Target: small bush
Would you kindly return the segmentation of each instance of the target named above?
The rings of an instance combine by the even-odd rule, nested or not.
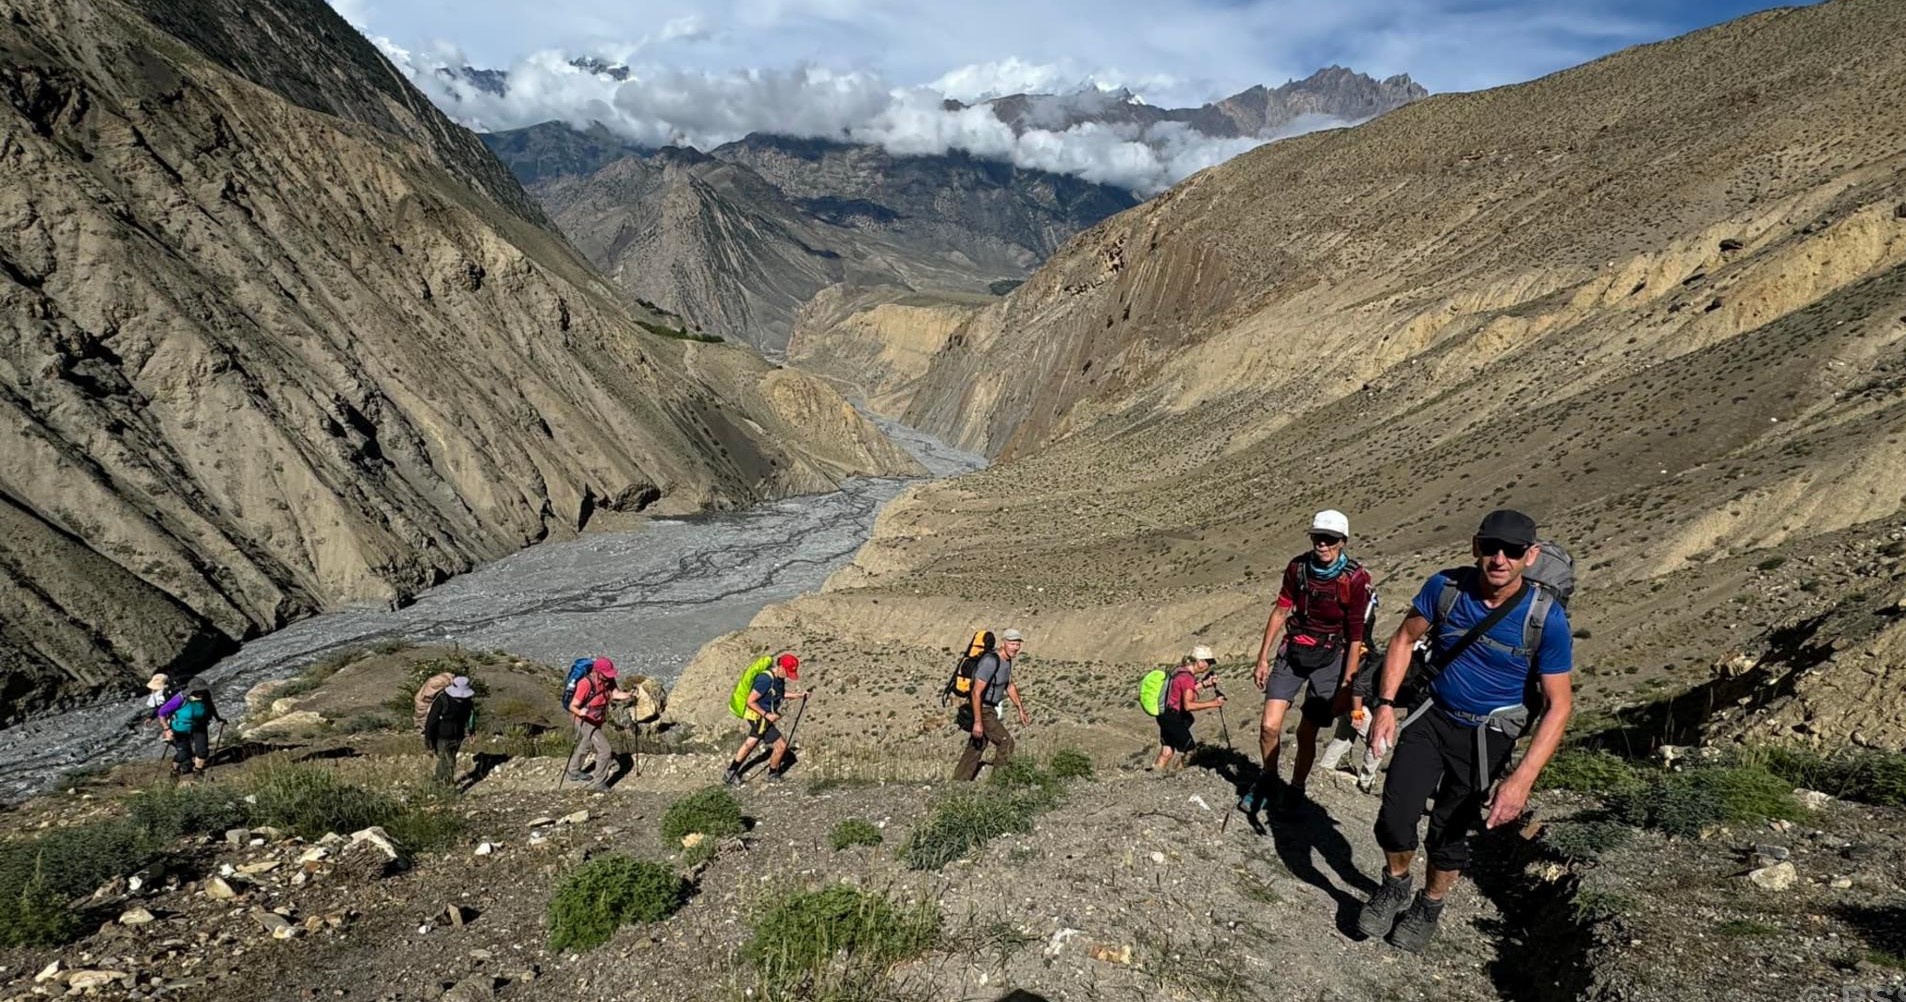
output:
[[[661,837],[671,847],[678,846],[682,837],[691,833],[699,832],[711,839],[737,834],[744,830],[741,806],[734,796],[722,787],[710,787],[680,798],[667,809],[661,821]]]
[[[760,996],[764,999],[855,999],[887,997],[884,982],[893,965],[927,951],[938,938],[940,915],[931,903],[899,904],[882,895],[837,883],[818,890],[791,892],[776,902],[760,920],[742,955],[756,972]]]
[[[89,894],[113,877],[138,869],[156,853],[156,842],[135,824],[122,818],[55,829],[34,837],[0,842],[0,913],[0,945],[56,945],[70,941],[92,925],[83,914],[67,907],[69,902]]]
[[[1803,811],[1791,795],[1790,784],[1758,766],[1706,766],[1683,773],[1662,773],[1642,788],[1619,795],[1610,801],[1611,813],[1625,823],[1686,837],[1697,836],[1704,827],[1725,821],[1740,822],[1771,818],[1798,819]]]
[[[878,845],[884,840],[881,830],[870,822],[860,819],[848,819],[840,822],[833,829],[830,835],[830,845],[837,851],[856,845]]]
[[[590,860],[566,875],[556,889],[547,908],[551,951],[586,950],[606,942],[621,925],[664,920],[679,907],[684,896],[685,884],[671,869],[659,863],[610,854]]]
[[[1049,768],[1053,775],[1062,780],[1066,780],[1092,777],[1094,770],[1092,760],[1084,752],[1071,748],[1065,748],[1057,751],[1051,756]]]
[[[1603,853],[1619,847],[1630,838],[1631,829],[1615,822],[1603,820],[1559,822],[1543,827],[1541,839],[1549,848],[1572,860],[1598,860]]]
[[[317,766],[277,766],[261,772],[252,791],[256,801],[251,811],[253,823],[281,828],[307,839],[317,839],[330,832],[346,834],[377,825],[410,851],[427,851],[447,846],[461,830],[461,823],[446,792],[423,786],[402,799],[349,783],[333,772]]]
[[[1741,764],[1760,767],[1794,786],[1821,791],[1839,798],[1889,807],[1906,807],[1906,754],[1875,751],[1864,751],[1825,756],[1807,750],[1784,747],[1765,747],[1744,752],[1740,759]]]
[[[1606,797],[1642,788],[1646,782],[1641,773],[1627,760],[1602,750],[1563,748],[1548,763],[1538,778],[1536,789],[1568,790],[1596,794]]]
[[[1770,572],[1776,570],[1788,562],[1786,557],[1777,555],[1766,558],[1756,564],[1756,569],[1765,572]]]
[[[1017,756],[1002,764],[994,766],[988,778],[990,783],[998,787],[1027,790],[1056,790],[1060,782],[1056,776],[1028,756]]]
[[[1014,789],[1001,785],[954,793],[938,802],[926,818],[910,835],[900,850],[900,858],[912,869],[935,870],[964,855],[974,847],[1000,835],[1032,830],[1034,816],[1052,806],[1053,797],[1044,789]]]
[[[248,808],[239,794],[209,786],[176,786],[152,788],[134,795],[128,802],[128,820],[154,841],[169,841],[188,836],[221,832],[249,824]]]

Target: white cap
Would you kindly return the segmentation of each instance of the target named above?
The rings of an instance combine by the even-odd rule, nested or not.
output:
[[[1014,641],[1023,642],[1023,635],[1016,629],[1008,629],[999,635],[1002,642],[1012,642]]]
[[[1192,648],[1189,657],[1193,660],[1201,660],[1211,662],[1217,661],[1210,647],[1203,645],[1199,645]]]
[[[1309,531],[1319,533],[1328,533],[1347,538],[1349,534],[1349,523],[1346,515],[1339,511],[1332,509],[1318,512],[1314,517]]]

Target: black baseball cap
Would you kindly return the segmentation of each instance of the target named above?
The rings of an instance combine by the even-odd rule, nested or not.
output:
[[[1484,516],[1475,538],[1495,540],[1516,545],[1529,546],[1537,543],[1537,525],[1530,516],[1512,509],[1498,509]]]

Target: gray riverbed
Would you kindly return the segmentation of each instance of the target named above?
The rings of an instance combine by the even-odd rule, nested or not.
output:
[[[610,655],[623,670],[673,679],[697,650],[716,636],[742,627],[765,605],[814,590],[867,539],[879,510],[911,481],[891,478],[853,478],[835,492],[786,499],[737,512],[657,520],[639,529],[537,545],[434,587],[402,609],[351,609],[308,618],[253,641],[201,674],[223,708],[241,707],[243,692],[264,680],[284,677],[336,651],[392,640],[500,649],[559,665],[584,655]],[[126,729],[141,700],[129,698],[41,718],[0,731],[0,795],[10,800],[43,788],[65,770],[149,753],[153,742]],[[978,469],[984,461],[903,426],[875,418],[881,429],[920,460],[936,478]]]

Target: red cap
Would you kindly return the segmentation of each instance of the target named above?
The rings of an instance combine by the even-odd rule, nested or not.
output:
[[[605,657],[597,657],[593,663],[593,668],[596,673],[605,678],[617,678],[617,670],[612,660]]]
[[[778,666],[784,670],[789,678],[798,679],[799,658],[791,653],[782,653],[777,660]]]

